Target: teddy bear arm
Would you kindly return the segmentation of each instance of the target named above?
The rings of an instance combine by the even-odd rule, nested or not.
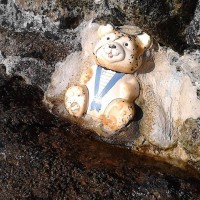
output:
[[[133,78],[131,79],[130,79],[126,81],[121,84],[120,85],[120,98],[127,100],[131,102],[135,100],[139,95],[139,85],[138,81],[134,78]]]
[[[82,85],[86,85],[88,81],[92,78],[93,74],[93,70],[92,67],[88,67],[87,70],[86,70],[81,74],[80,83]]]

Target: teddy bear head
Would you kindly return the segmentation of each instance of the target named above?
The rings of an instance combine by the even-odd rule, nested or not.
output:
[[[117,72],[128,73],[133,73],[139,69],[139,68],[142,64],[142,60],[144,52],[150,47],[151,43],[150,36],[143,32],[139,34],[134,35],[130,35],[114,29],[111,25],[107,24],[106,26],[100,26],[98,30],[98,34],[100,38],[100,40],[96,45],[94,49],[94,56],[95,54],[97,64],[103,67]]]

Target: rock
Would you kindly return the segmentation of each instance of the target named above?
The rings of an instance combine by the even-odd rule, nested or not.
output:
[[[199,118],[200,108],[200,103],[198,95],[200,77],[199,76],[200,68],[199,59],[199,52],[198,50],[191,52],[185,51],[184,55],[182,56],[168,48],[159,47],[158,51],[148,52],[148,53],[153,55],[153,60],[146,59],[146,62],[138,73],[138,77],[141,88],[141,92],[139,97],[137,100],[137,105],[141,108],[143,115],[141,119],[137,121],[138,125],[134,129],[130,128],[122,133],[126,139],[123,139],[117,136],[113,138],[119,141],[120,140],[126,140],[125,145],[132,140],[133,149],[150,147],[150,149],[156,147],[162,151],[162,157],[170,156],[171,158],[178,159],[182,157],[185,161],[189,161],[194,163],[199,159],[199,155],[194,160],[191,156],[192,153],[186,150],[186,148],[182,145],[184,138],[182,132],[185,122],[190,118],[195,120]],[[80,73],[88,66],[92,65],[93,61],[90,52],[92,52],[95,44],[96,38],[95,33],[97,29],[98,25],[89,23],[82,33],[82,53],[71,54],[64,63],[59,63],[54,74],[53,74],[51,83],[46,93],[46,99],[53,107],[54,112],[62,116],[67,116],[63,100],[66,89],[70,85],[76,84],[80,76]],[[90,128],[94,129],[94,124],[92,124]],[[153,153],[149,149],[149,154]],[[171,153],[166,150],[170,149]],[[150,54],[148,58],[152,58]],[[130,139],[129,135],[133,137]]]
[[[196,6],[198,0],[181,1],[175,0],[168,1],[166,0],[141,0],[143,1],[131,0],[115,1],[111,0],[107,1],[103,0],[94,2],[94,1],[77,0],[73,1],[43,1],[39,0],[32,2],[21,0],[8,0],[1,4],[0,8],[1,10],[1,16],[0,23],[2,27],[12,28],[21,32],[25,30],[33,31],[33,30],[41,32],[48,31],[52,34],[56,34],[57,30],[75,29],[84,19],[88,20],[93,18],[96,22],[111,23],[115,25],[134,24],[139,26],[149,34],[154,35],[155,39],[164,45],[172,47],[175,50],[182,53],[184,49],[188,48],[186,37],[186,30],[190,22],[193,18]],[[198,21],[198,14],[196,14],[195,21]],[[195,12],[198,13],[198,7]]]
[[[200,1],[198,1],[195,12],[194,16],[192,20],[186,30],[187,31],[186,33],[187,43],[191,45],[196,45],[200,46]]]
[[[198,62],[195,58],[191,56],[188,59],[188,54],[181,56],[169,49],[164,49],[160,48],[158,52],[155,55],[154,61],[155,63],[155,67],[150,73],[142,74],[138,74],[141,82],[143,95],[142,99],[144,106],[143,110],[144,112],[144,116],[141,121],[141,126],[143,134],[147,134],[149,139],[152,144],[157,145],[164,148],[168,148],[172,145],[173,146],[179,136],[179,129],[187,118],[197,119],[199,117],[200,109],[200,102],[197,96],[197,91],[199,88],[199,78],[194,82],[194,76],[198,76],[200,64]],[[191,74],[196,74],[192,77]],[[190,62],[187,61],[190,59]]]
[[[186,151],[187,152],[192,156],[195,161],[199,163],[199,159],[200,153],[200,140],[199,136],[200,128],[200,118],[195,119],[189,118],[184,122],[184,123],[180,131],[181,131],[180,140],[181,145]],[[199,166],[199,164],[198,163],[198,168]]]
[[[11,77],[6,75],[5,66],[0,65],[0,162],[0,197],[3,199],[58,199],[102,199],[162,199],[198,199],[199,195],[199,187],[200,183],[198,174],[186,165],[184,171],[163,162],[155,161],[154,158],[140,156],[127,149],[117,147],[98,140],[93,137],[94,133],[88,131],[72,123],[61,120],[48,112],[42,101],[44,94],[42,90],[32,85],[28,85],[21,77]]]
[[[200,76],[199,67],[200,63],[199,36],[199,1],[195,0],[186,1],[170,0],[150,0],[97,1],[60,1],[42,1],[2,0],[0,4],[0,64],[5,67],[7,75],[23,77],[27,84],[31,84],[45,92],[45,101],[52,112],[63,117],[67,116],[63,101],[63,95],[69,84],[76,82],[84,66],[91,64],[91,50],[96,43],[94,31],[99,24],[111,23],[116,26],[127,25],[137,25],[143,30],[150,34],[155,41],[154,51],[149,52],[151,60],[141,69],[137,76],[140,82],[142,91],[137,101],[137,111],[138,115],[130,128],[117,136],[108,138],[101,138],[110,143],[127,146],[138,152],[148,154],[166,159],[167,163],[172,161],[170,159],[182,160],[197,168],[199,164],[199,128]],[[172,164],[181,165],[177,162]],[[13,94],[17,95],[16,90]]]
[[[108,6],[111,11],[111,17],[117,19],[120,23],[124,24],[132,22],[136,25],[140,26],[144,30],[151,35],[154,35],[155,39],[161,43],[167,46],[171,46],[175,50],[181,53],[187,47],[186,36],[185,31],[191,20],[194,14],[194,11],[198,0],[183,1],[173,0],[169,1],[163,0],[152,0],[148,1],[144,0],[139,1],[135,0],[124,0],[120,1],[110,0],[108,2]]]
[[[31,83],[40,87],[44,90],[46,89],[50,80],[51,75],[54,70],[55,66],[54,65],[59,61],[65,58],[70,50],[63,44],[50,38],[47,39],[44,35],[33,33],[14,33],[10,31],[6,31],[2,29],[0,33],[0,37],[1,39],[0,43],[1,51],[1,62],[5,65],[7,69],[7,73],[13,75],[19,75],[26,79],[27,83]],[[9,38],[9,40],[6,39]]]

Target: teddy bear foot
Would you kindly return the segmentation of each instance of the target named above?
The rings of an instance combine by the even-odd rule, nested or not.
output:
[[[69,88],[68,89],[65,94],[65,104],[66,108],[70,115],[77,117],[79,117],[83,116],[87,109],[88,99],[88,90],[86,86],[73,86]]]
[[[127,100],[122,99],[118,99],[113,101],[107,106],[107,107],[102,117],[102,129],[108,133],[113,134],[117,133],[120,129],[124,128],[133,117],[135,114],[135,112],[134,105],[127,101]]]

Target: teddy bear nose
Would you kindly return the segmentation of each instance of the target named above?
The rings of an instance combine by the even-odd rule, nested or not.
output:
[[[112,48],[116,48],[116,45],[109,45],[109,48],[114,49]]]

